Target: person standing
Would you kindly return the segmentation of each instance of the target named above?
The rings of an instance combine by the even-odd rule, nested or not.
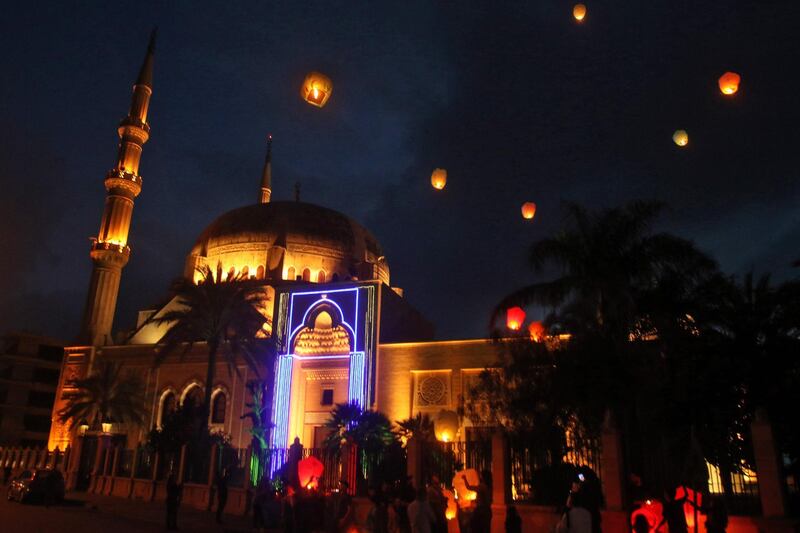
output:
[[[446,514],[447,505],[448,503],[447,498],[444,494],[438,476],[433,475],[427,491],[428,501],[435,516],[434,533],[447,533],[448,529]]]
[[[434,513],[427,499],[427,492],[425,488],[420,488],[417,493],[416,499],[408,506],[408,515],[412,533],[432,533],[432,527],[436,520]]]
[[[478,485],[474,486],[470,485],[466,475],[462,474],[462,478],[468,491],[476,492],[476,504],[470,519],[470,527],[471,531],[476,533],[491,530],[491,491],[488,484],[486,472],[481,472]]]
[[[217,500],[216,522],[222,525],[222,516],[227,502],[228,494],[228,484],[229,476],[228,469],[224,468],[221,473],[217,474],[216,484]]]
[[[166,490],[166,530],[177,530],[177,515],[182,493],[182,485],[178,484],[174,474],[170,473],[167,481]]]

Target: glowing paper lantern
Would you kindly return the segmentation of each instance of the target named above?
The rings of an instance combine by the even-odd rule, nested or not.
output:
[[[445,512],[445,516],[447,520],[453,520],[457,515],[457,503],[454,493],[444,488],[442,491],[443,496],[447,499],[447,504]]]
[[[675,131],[672,137],[673,141],[676,145],[680,147],[684,147],[688,144],[689,140],[688,133],[684,130],[680,129]]]
[[[522,205],[521,210],[523,218],[529,220],[534,218],[536,211],[536,204],[532,202],[526,202]]]
[[[639,508],[635,510],[631,515],[631,527],[635,524],[637,516],[641,515],[645,517],[650,527],[650,531],[654,531],[655,529],[660,523],[663,517],[663,506],[660,501],[648,500]]]
[[[445,186],[447,181],[447,172],[445,169],[437,168],[432,172],[431,179],[431,183],[434,188],[438,190],[442,190]]]
[[[546,332],[544,325],[539,321],[534,321],[529,324],[528,329],[531,339],[535,342],[540,342],[544,340]]]
[[[456,412],[442,409],[439,413],[434,423],[434,431],[437,439],[444,442],[449,442],[454,440],[457,434],[459,426],[458,416]]]
[[[522,308],[518,307],[513,307],[507,310],[507,319],[506,324],[509,329],[514,330],[519,330],[524,322],[526,314]]]
[[[719,78],[718,83],[721,92],[726,95],[731,95],[735,94],[738,90],[741,79],[740,75],[736,73],[730,71],[725,73]]]
[[[315,456],[310,456],[297,462],[298,476],[299,481],[302,488],[310,489],[318,487],[319,481],[324,470],[324,465]]]
[[[702,505],[702,494],[696,492],[692,489],[684,486],[677,486],[674,498],[675,500],[686,499],[683,507],[687,525],[691,530],[695,525],[695,505],[698,509],[697,512],[698,522],[703,524],[705,515],[700,512],[699,509]]]
[[[306,77],[301,87],[300,92],[302,98],[310,104],[319,107],[323,107],[327,102],[330,97],[332,90],[332,83],[330,78],[321,73],[312,71]]]
[[[478,473],[475,469],[466,469],[455,474],[452,483],[459,506],[463,508],[471,506],[473,502],[477,499],[477,493],[473,491],[468,490],[462,476],[465,476],[471,486],[477,486],[480,481]]]
[[[573,11],[573,15],[577,22],[582,22],[586,15],[587,9],[585,5],[581,3],[574,5]]]

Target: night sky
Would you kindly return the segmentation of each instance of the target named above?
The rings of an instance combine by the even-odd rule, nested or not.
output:
[[[534,280],[525,263],[528,246],[561,226],[565,199],[598,208],[619,205],[631,199],[661,199],[671,206],[658,227],[695,241],[700,248],[714,255],[728,273],[771,271],[777,281],[797,274],[790,261],[800,258],[800,35],[800,1],[589,1],[585,23],[574,22],[571,1],[531,0],[517,3],[424,2],[368,3],[342,2],[85,2],[18,3],[0,16],[0,214],[0,330],[23,329],[70,339],[77,333],[90,273],[89,238],[97,233],[104,201],[103,177],[116,160],[116,124],[125,115],[151,27],[159,26],[150,121],[153,131],[142,158],[143,191],[136,202],[130,239],[132,259],[124,271],[114,330],[133,327],[137,311],[162,301],[197,236],[218,214],[256,201],[267,133],[274,133],[273,199],[291,199],[295,182],[302,182],[302,200],[342,211],[368,227],[384,246],[394,284],[405,289],[407,299],[435,322],[438,338],[485,337],[490,309],[506,292]],[[335,84],[330,102],[321,111],[299,100],[299,85],[310,69],[327,73]],[[719,94],[716,78],[729,69],[743,75],[739,93],[730,99]],[[435,166],[449,170],[446,190],[433,191],[429,176]],[[520,204],[534,200],[539,209],[533,222],[522,221]],[[689,132],[690,146],[679,150],[670,139],[679,127]]]

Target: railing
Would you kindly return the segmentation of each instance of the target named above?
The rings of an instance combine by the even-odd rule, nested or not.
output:
[[[492,448],[490,440],[477,440],[473,441],[449,442],[434,441],[422,443],[423,457],[423,481],[429,484],[435,475],[445,486],[450,486],[456,473],[466,468],[473,469],[479,472],[491,472],[492,466]]]
[[[756,515],[761,513],[760,497],[757,477],[754,471],[744,468],[740,471],[731,472],[726,474],[722,473],[718,467],[707,463],[708,475],[708,491],[710,495],[720,497],[724,500],[727,511],[731,514],[738,515]]]
[[[572,483],[578,480],[578,474],[584,471],[594,473],[599,479],[600,469],[599,445],[593,441],[577,447],[574,443],[563,452],[547,449],[523,438],[512,438],[509,445],[512,489],[512,498],[517,501],[528,501],[539,504],[554,505],[563,505]]]

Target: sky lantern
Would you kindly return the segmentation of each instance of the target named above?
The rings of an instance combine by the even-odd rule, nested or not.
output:
[[[434,432],[437,440],[444,442],[451,442],[456,439],[459,427],[458,415],[455,411],[442,409],[434,422]]]
[[[445,186],[447,181],[447,172],[445,169],[437,168],[432,172],[431,179],[431,183],[434,188],[438,190],[442,190]]]
[[[684,147],[688,144],[689,140],[688,133],[684,130],[680,129],[675,131],[672,137],[673,141],[676,145],[680,147]]]
[[[466,469],[459,472],[456,472],[452,481],[452,485],[455,491],[459,506],[463,508],[470,507],[477,498],[477,493],[473,491],[468,490],[463,478],[465,476],[471,487],[472,486],[478,487],[480,481],[478,472],[474,469]]]
[[[539,321],[534,321],[529,324],[528,329],[529,334],[531,338],[534,342],[540,342],[544,340],[546,333],[544,325]]]
[[[536,211],[536,204],[532,202],[525,202],[521,208],[522,215],[524,219],[529,220],[534,218]]]
[[[656,528],[660,523],[663,517],[663,507],[662,503],[656,500],[646,500],[644,504],[643,504],[631,514],[631,527],[635,524],[638,516],[644,516],[647,521],[651,531],[655,531]]]
[[[447,505],[445,513],[445,516],[448,521],[456,518],[457,514],[457,503],[454,493],[444,488],[442,491],[443,496],[447,499]]]
[[[301,487],[307,489],[317,488],[324,469],[324,465],[320,460],[313,456],[310,456],[297,462],[298,476]]]
[[[688,487],[682,485],[677,487],[674,496],[675,500],[685,499],[683,507],[687,525],[691,530],[695,525],[695,518],[696,508],[702,508],[702,493],[699,493]],[[704,523],[705,515],[698,510],[696,514],[698,518],[698,523]]]
[[[741,79],[740,75],[734,72],[727,71],[719,78],[718,83],[720,90],[724,95],[732,95],[737,92]]]
[[[526,314],[524,310],[520,307],[516,306],[511,308],[507,310],[507,319],[506,324],[508,328],[515,331],[520,329],[525,319]]]
[[[300,93],[302,98],[310,104],[321,108],[325,105],[330,97],[332,90],[332,82],[330,78],[321,73],[312,71],[306,77],[301,87]]]
[[[585,5],[581,3],[574,5],[573,11],[573,15],[576,21],[581,22],[583,21],[586,15],[587,9]]]

